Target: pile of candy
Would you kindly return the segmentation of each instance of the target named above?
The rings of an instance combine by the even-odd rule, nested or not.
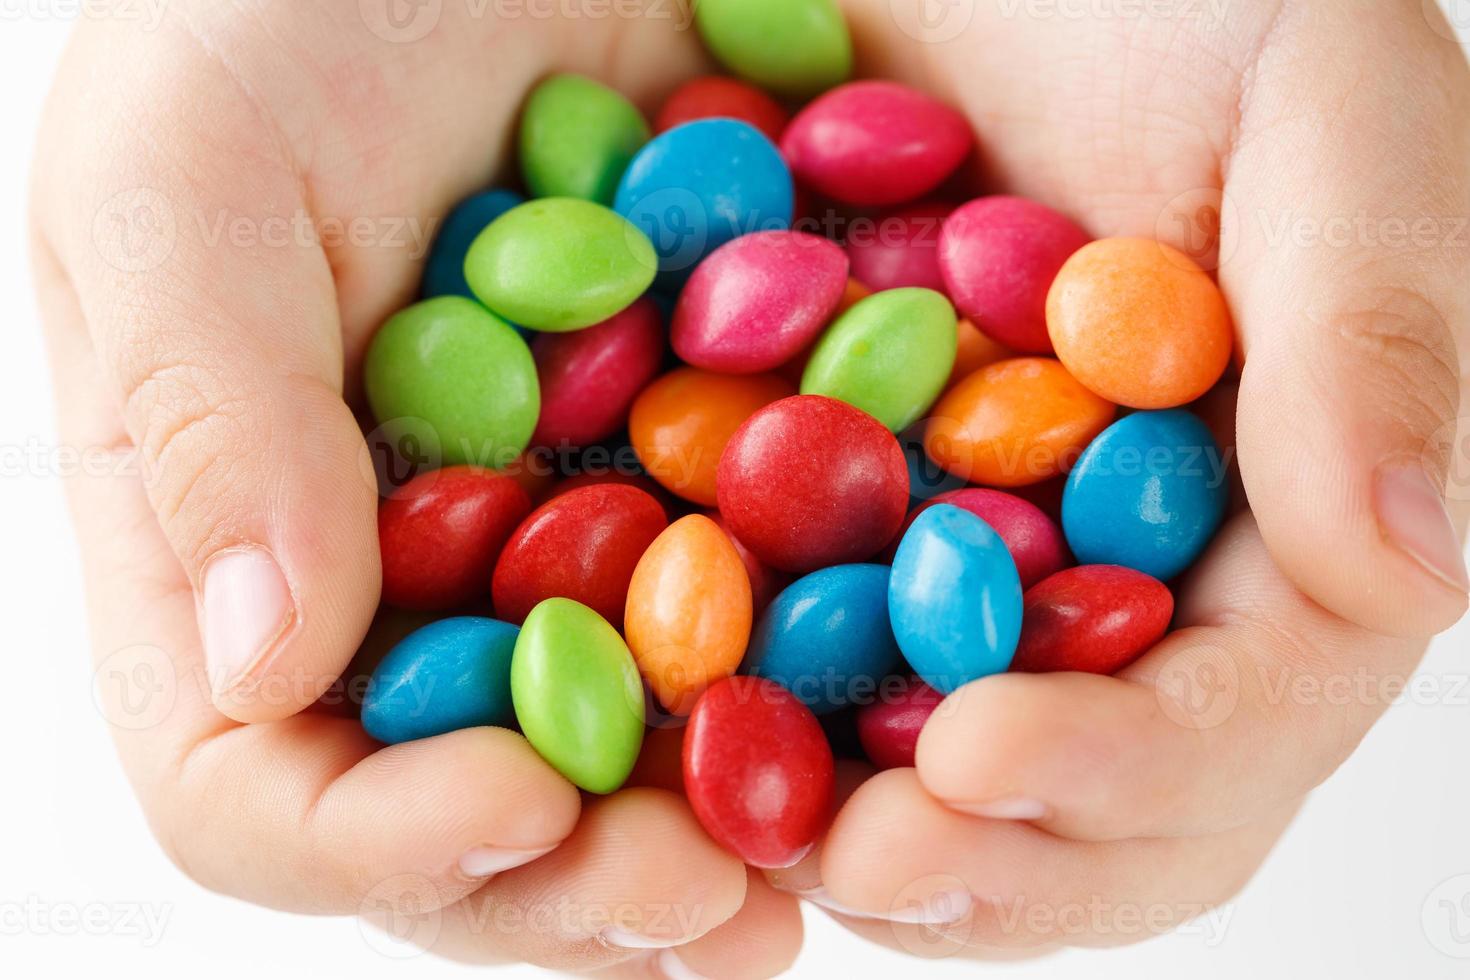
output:
[[[468,199],[447,218],[427,266],[423,300],[386,322],[366,357],[366,391],[380,429],[438,462],[389,492],[380,513],[384,602],[401,608],[455,614],[410,633],[376,667],[362,707],[365,730],[390,744],[478,725],[517,726],[545,760],[583,790],[608,794],[630,778],[649,727],[682,730],[682,788],[709,834],[753,865],[778,868],[798,860],[830,820],[835,744],[846,723],[877,767],[913,765],[918,731],[945,693],[1003,670],[1118,672],[1168,631],[1174,601],[1167,585],[1202,553],[1225,516],[1230,489],[1220,448],[1203,421],[1183,408],[1209,393],[1231,365],[1232,326],[1216,283],[1186,256],[1152,240],[1092,239],[1068,218],[1036,202],[999,195],[946,204],[974,147],[966,119],[928,95],[888,81],[850,81],[851,43],[832,0],[702,0],[697,21],[712,52],[740,78],[696,78],[668,97],[651,128],[623,96],[585,77],[553,76],[531,92],[520,126],[520,172],[532,199],[499,189]],[[820,208],[845,223],[831,238],[801,230]],[[817,95],[793,115],[754,81],[788,100]],[[528,464],[539,450],[556,463],[546,474]]]

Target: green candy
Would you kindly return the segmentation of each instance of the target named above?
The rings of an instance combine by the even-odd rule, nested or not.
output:
[[[535,200],[513,208],[491,223],[472,243],[465,260],[465,275],[472,290],[489,308],[513,322],[532,329],[554,332],[574,331],[599,323],[628,307],[652,284],[657,268],[657,256],[649,239],[627,220],[606,207],[578,199],[561,197]]]
[[[367,352],[364,369],[366,394],[374,416],[397,446],[414,440],[413,450],[421,456],[430,455],[436,447],[445,465],[468,463],[491,468],[504,467],[526,448],[540,412],[540,392],[536,368],[527,344],[508,323],[468,298],[446,295],[417,303],[392,316],[376,334]]]
[[[938,398],[952,370],[956,356],[957,318],[951,303],[939,293],[925,288],[902,288],[877,293],[855,304],[823,333],[805,369],[800,386],[801,393],[823,395],[839,399],[870,414],[892,431],[901,431],[921,417]]]
[[[621,636],[605,619],[585,605],[566,598],[546,598],[526,617],[512,655],[510,678],[512,701],[521,730],[539,754],[571,782],[589,792],[605,794],[620,788],[634,766],[641,747],[645,724],[643,687],[634,660]]]
[[[848,28],[835,0],[700,0],[695,6],[696,25],[709,50],[729,69],[753,83],[785,95],[807,97],[844,82],[851,74],[854,57]]]
[[[574,197],[610,206],[621,176],[634,155],[650,138],[649,127],[637,109],[619,93],[584,76],[565,74],[550,77],[534,89],[525,106],[519,137],[521,166],[526,185],[534,197]]]

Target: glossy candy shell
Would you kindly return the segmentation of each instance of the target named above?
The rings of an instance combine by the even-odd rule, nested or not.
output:
[[[534,89],[524,105],[519,138],[520,160],[525,182],[533,197],[573,197],[610,206],[620,179],[629,162],[650,137],[648,125],[636,108],[621,94],[589,78],[573,74],[562,74],[546,79]]]
[[[1033,503],[1005,492],[983,488],[969,487],[941,493],[915,510],[904,527],[904,532],[923,511],[936,504],[948,504],[975,514],[1000,535],[1015,563],[1022,588],[1027,589],[1071,564],[1072,560],[1061,529],[1049,516]]]
[[[917,678],[906,678],[896,690],[885,684],[886,696],[857,708],[856,725],[860,742],[867,757],[878,769],[914,767],[917,742],[924,725],[943,699],[942,695]]]
[[[743,81],[721,76],[703,76],[688,81],[675,90],[664,103],[657,115],[654,128],[661,133],[685,123],[707,118],[732,118],[752,125],[773,142],[778,142],[790,117],[779,103],[759,89]]]
[[[470,196],[454,208],[446,217],[438,231],[426,262],[422,286],[423,298],[450,295],[456,295],[471,299],[475,298],[464,275],[464,260],[472,242],[490,223],[510,209],[525,202],[523,195],[504,189],[494,189]]]
[[[693,8],[699,33],[714,56],[735,73],[764,88],[786,95],[806,97],[844,81],[852,72],[853,50],[847,27],[836,0],[700,0]]]
[[[1058,572],[1028,590],[1025,596],[1025,621],[1011,670],[1025,672],[1077,671],[1113,675],[1152,648],[1166,634],[1174,609],[1173,595],[1164,584],[1136,570],[1110,565],[1085,565]]]

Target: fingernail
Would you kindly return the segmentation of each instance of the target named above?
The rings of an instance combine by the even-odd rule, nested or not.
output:
[[[795,892],[799,897],[830,911],[849,917],[865,919],[880,918],[871,913],[847,906],[831,898],[825,887],[821,887]]]
[[[1377,473],[1374,489],[1375,505],[1381,527],[1388,539],[1443,583],[1462,594],[1470,592],[1470,579],[1453,524],[1442,493],[1431,481],[1421,466],[1414,462],[1399,461],[1384,465]]]
[[[294,603],[284,575],[273,557],[265,549],[252,545],[227,549],[212,556],[203,567],[202,628],[206,666],[215,693],[227,693],[253,672],[276,647],[278,640],[295,619]]]
[[[704,975],[689,968],[673,949],[664,949],[656,956],[656,964],[659,971],[670,980],[707,980]]]
[[[653,938],[608,925],[599,934],[599,938],[604,944],[624,949],[662,949],[682,944],[688,940],[684,938]]]
[[[1036,820],[1045,817],[1049,811],[1046,805],[1037,800],[1015,797],[977,803],[947,801],[946,805],[951,809],[977,816],[1000,820]]]
[[[458,866],[461,873],[468,878],[487,878],[500,872],[526,864],[550,852],[555,847],[549,847],[532,850],[518,850],[490,847],[474,847],[460,858]]]
[[[892,910],[886,918],[893,922],[930,925],[947,925],[960,921],[969,913],[973,900],[969,892],[963,890],[940,891],[930,895],[923,903],[911,902],[902,907]]]

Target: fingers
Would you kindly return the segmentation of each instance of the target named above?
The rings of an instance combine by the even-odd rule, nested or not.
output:
[[[1461,50],[1433,33],[1413,5],[1356,3],[1296,9],[1286,19],[1313,18],[1310,33],[1284,23],[1261,56],[1239,128],[1263,137],[1241,142],[1229,165],[1220,277],[1242,329],[1246,361],[1240,389],[1239,448],[1244,481],[1271,556],[1306,593],[1336,614],[1376,631],[1427,637],[1457,621],[1466,609],[1467,580],[1462,547],[1446,505],[1447,475],[1461,404],[1470,298],[1464,284],[1470,276],[1470,166],[1470,73]]]
[[[58,98],[93,105],[85,120],[58,116],[43,136],[38,167],[59,178],[38,188],[36,208],[44,242],[43,277],[75,294],[73,315],[47,316],[52,330],[86,336],[95,351],[99,383],[120,411],[127,440],[137,449],[152,510],[195,595],[208,672],[218,708],[238,720],[261,721],[288,716],[315,700],[340,672],[364,634],[378,598],[380,577],[375,522],[377,495],[361,434],[342,397],[342,352],[332,269],[318,243],[217,238],[235,215],[259,215],[262,200],[295,214],[306,214],[299,175],[272,136],[271,122],[209,51],[167,30],[155,49],[122,66],[113,50],[104,62],[153,87],[147,101],[116,90],[112,77],[64,69]],[[68,60],[102,59],[112,36],[82,29]],[[158,140],[157,136],[192,127],[193,140]],[[289,690],[285,698],[265,697],[264,690]],[[119,161],[96,173],[97,160]]]
[[[1064,840],[1025,824],[968,817],[942,806],[926,792],[911,769],[881,772],[857,791],[839,815],[823,849],[822,876],[833,896],[850,908],[896,924],[892,935],[904,945],[936,942],[935,933],[952,946],[1035,949],[1049,945],[1108,946],[1137,942],[1190,924],[1219,933],[1229,921],[1225,903],[1248,880],[1295,810],[1287,807],[1248,827],[1201,839],[1155,840],[1099,843]]]
[[[747,881],[744,905],[735,916],[691,943],[659,952],[655,964],[658,974],[673,980],[692,980],[703,977],[737,980],[760,980],[781,975],[791,967],[802,945],[803,929],[798,899],[771,887],[759,870],[746,868]]]
[[[740,861],[716,845],[702,831],[685,801],[668,791],[640,788],[589,801],[575,830],[561,847],[534,863],[499,875],[468,899],[447,910],[430,949],[437,954],[477,964],[510,956],[552,969],[587,969],[642,959],[649,951],[691,944],[733,919],[746,899],[746,872]]]
[[[942,703],[919,738],[917,774],[928,791],[957,811],[995,818],[1028,820],[1054,833],[1078,839],[1105,840],[1214,833],[1245,825],[1301,797],[1335,770],[1376,720],[1403,692],[1424,644],[1372,634],[1331,614],[1302,595],[1275,567],[1247,513],[1229,523],[1194,574],[1183,585],[1175,632],[1118,677],[1073,674],[997,676],[969,684]]]

